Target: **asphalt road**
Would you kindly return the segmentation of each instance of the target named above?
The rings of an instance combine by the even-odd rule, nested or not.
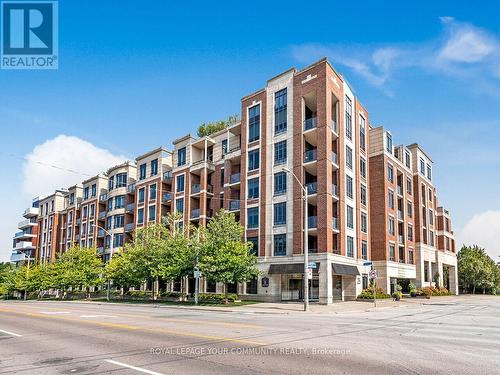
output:
[[[372,312],[346,312],[333,315],[296,313],[290,314],[272,314],[185,310],[167,307],[131,305],[60,302],[0,302],[0,373],[43,374],[249,374],[257,373],[306,374],[500,374],[500,297],[464,298],[399,308],[383,309]]]

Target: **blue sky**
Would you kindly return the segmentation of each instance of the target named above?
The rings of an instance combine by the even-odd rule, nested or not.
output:
[[[440,201],[452,211],[459,241],[475,242],[487,247],[493,255],[499,254],[500,244],[500,201],[497,195],[500,178],[500,66],[500,3],[485,0],[481,5],[464,1],[415,2],[358,2],[354,5],[335,1],[304,3],[254,1],[251,5],[220,2],[192,4],[151,1],[86,2],[63,0],[59,6],[59,71],[0,71],[0,158],[3,172],[0,193],[7,198],[0,216],[0,260],[8,258],[13,234],[21,213],[29,204],[34,191],[55,188],[51,182],[81,181],[106,159],[132,158],[159,145],[170,146],[173,139],[195,129],[200,122],[220,119],[240,111],[240,97],[264,86],[267,79],[293,66],[300,68],[323,56],[328,56],[336,68],[347,78],[370,113],[372,124],[385,126],[391,130],[397,143],[419,142],[433,156]],[[65,167],[76,164],[80,175],[51,168],[37,162]]]

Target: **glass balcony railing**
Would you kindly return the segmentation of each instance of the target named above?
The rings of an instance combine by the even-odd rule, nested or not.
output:
[[[317,216],[309,216],[308,219],[308,228],[311,229],[316,229],[317,227]]]
[[[335,184],[333,184],[332,187],[332,195],[336,197],[340,196],[339,195],[338,190],[338,186]]]
[[[100,212],[99,213],[98,218],[101,220],[105,219],[106,215],[106,211],[102,211]]]
[[[201,185],[199,184],[192,184],[191,191],[192,194],[195,194],[200,193],[201,189]]]
[[[126,232],[130,232],[134,230],[135,226],[135,224],[133,223],[127,223],[129,224],[125,224],[125,230]]]
[[[230,183],[232,184],[239,183],[241,178],[241,176],[239,172],[237,173],[235,173],[230,176]]]
[[[164,202],[168,202],[172,200],[172,193],[168,192],[166,193],[164,193],[162,197],[162,201]]]
[[[172,171],[167,171],[163,173],[163,179],[166,180],[171,180],[173,177]]]
[[[316,117],[312,117],[304,120],[304,130],[306,131],[311,129],[316,128],[317,120],[316,122],[317,118]]]
[[[229,210],[232,211],[239,211],[240,209],[240,201],[238,200],[231,200],[229,206]]]
[[[338,218],[334,217],[332,219],[332,228],[335,230],[339,230],[339,225]]]
[[[316,160],[317,156],[317,151],[316,149],[312,149],[304,152],[304,163],[306,163],[311,162]]]
[[[317,182],[306,183],[307,192],[309,195],[316,194],[317,192]]]
[[[337,133],[337,122],[335,120],[331,120],[331,126],[334,133]]]
[[[403,211],[399,210],[398,211],[398,218],[399,220],[403,220],[404,218]]]
[[[336,152],[332,152],[332,162],[333,164],[338,165],[338,157]]]
[[[126,212],[132,212],[134,209],[135,205],[134,203],[130,203],[126,205]]]
[[[196,219],[194,218],[199,218],[201,213],[200,209],[193,209],[191,212],[191,218]]]

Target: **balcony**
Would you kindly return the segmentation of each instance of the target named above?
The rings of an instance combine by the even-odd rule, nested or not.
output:
[[[35,222],[31,222],[28,218],[27,220],[20,221],[18,224],[18,229],[22,229],[35,226],[39,225]]]
[[[104,252],[104,247],[100,246],[101,247],[97,247],[97,253],[98,255],[102,255]]]
[[[237,173],[235,173],[230,176],[230,184],[235,184],[240,183],[241,176],[239,172]]]
[[[332,219],[332,229],[337,232],[339,232],[339,225],[338,218],[334,217]]]
[[[16,254],[11,254],[10,258],[10,262],[13,263],[23,262],[29,258],[23,253],[14,253]]]
[[[338,186],[335,184],[333,184],[332,187],[332,196],[337,199],[339,198]]]
[[[316,229],[317,227],[317,216],[309,216],[308,219],[308,229]]]
[[[81,223],[81,218],[77,218],[76,223],[76,225],[80,225]]]
[[[135,192],[135,183],[132,183],[127,186],[127,193],[130,194],[134,194]]]
[[[212,172],[215,171],[215,166],[213,162],[209,160],[202,160],[204,159],[193,162],[193,163],[190,168],[191,173],[192,172],[197,171],[201,169],[205,169],[205,168]]]
[[[106,211],[101,211],[100,213],[99,211],[98,219],[100,220],[104,220],[106,217]]]
[[[75,241],[78,241],[76,242],[80,241],[80,234],[76,234],[75,237]]]
[[[404,220],[404,216],[403,211],[399,210],[398,211],[398,219],[399,221],[403,221]]]
[[[126,205],[126,212],[128,213],[132,213],[134,212],[135,204],[136,203],[130,203]]]
[[[404,237],[403,235],[399,235],[398,237],[398,241],[400,245],[404,246]]]
[[[304,163],[308,163],[311,162],[316,161],[317,157],[317,151],[316,149],[312,149],[304,152]]]
[[[16,243],[15,242],[13,249],[15,251],[17,251],[30,250],[35,248],[32,243],[31,241],[20,241]]]
[[[17,232],[14,236],[14,239],[17,240],[26,240],[31,241],[31,239],[36,237],[36,235],[28,233],[23,232],[25,231],[19,231],[21,232]]]
[[[26,209],[23,214],[23,217],[27,218],[27,219],[38,216],[39,214],[39,208],[37,207],[31,207],[27,209]]]
[[[308,195],[312,195],[317,194],[317,182],[312,182],[305,185],[307,190]]]
[[[336,134],[338,134],[337,123],[335,120],[331,120],[331,125],[332,131]]]
[[[317,117],[313,117],[304,120],[304,131],[310,130],[316,128],[317,121]]]
[[[331,156],[332,160],[332,164],[336,166],[338,169],[338,156],[336,152],[332,152]]]
[[[399,196],[403,196],[403,187],[398,185],[397,186],[397,193]]]
[[[191,194],[196,194],[200,193],[201,189],[201,185],[199,184],[192,184],[191,190]]]
[[[193,209],[191,212],[191,219],[195,219],[199,218],[201,213],[200,209]]]
[[[134,230],[135,226],[135,224],[133,223],[127,223],[129,224],[125,224],[125,232],[130,232]]]
[[[240,209],[240,201],[238,200],[231,200],[229,204],[229,211],[233,212],[235,211],[239,211]]]
[[[172,201],[172,193],[168,192],[167,193],[163,193],[162,198],[162,202],[164,202],[164,203]]]
[[[105,236],[105,232],[102,228],[98,228],[97,237],[99,238],[103,238]]]
[[[102,202],[106,202],[107,200],[107,193],[103,193],[105,194],[101,194],[99,197],[99,201]]]
[[[167,171],[163,173],[163,179],[167,181],[171,181],[173,177],[172,171]]]

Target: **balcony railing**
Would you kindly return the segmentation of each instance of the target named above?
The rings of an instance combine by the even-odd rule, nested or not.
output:
[[[126,212],[128,212],[129,213],[134,211],[135,204],[134,203],[130,203],[126,205]]]
[[[397,194],[401,196],[403,195],[403,187],[398,185],[397,188]]]
[[[97,247],[97,254],[102,255],[104,251],[104,249],[101,245],[100,247]]]
[[[127,193],[132,194],[135,192],[135,183],[132,183],[128,185],[127,188]]]
[[[135,224],[133,223],[127,223],[129,224],[125,224],[125,230],[126,232],[130,232],[134,230],[135,226]]]
[[[339,229],[339,225],[338,218],[334,217],[332,219],[332,227],[333,229],[338,231]]]
[[[304,120],[304,130],[306,131],[311,129],[316,128],[317,119],[316,117],[312,117]]]
[[[232,211],[239,211],[240,209],[240,201],[238,200],[231,200],[229,206],[229,210]]]
[[[230,183],[232,184],[239,183],[241,178],[241,176],[239,172],[237,173],[235,173],[230,176]]]
[[[200,193],[201,189],[201,185],[199,184],[192,184],[191,193],[194,194]]]
[[[102,211],[100,212],[99,213],[98,217],[100,220],[104,220],[106,217],[106,211]]]
[[[400,244],[404,244],[404,237],[403,235],[399,235],[398,238],[398,240]]]
[[[304,152],[304,163],[306,163],[311,162],[316,160],[317,156],[317,151],[316,149],[312,149]]]
[[[332,158],[332,163],[336,165],[338,165],[338,157],[336,152],[332,152],[331,156]]]
[[[168,192],[167,193],[163,193],[162,197],[162,201],[164,202],[168,202],[172,200],[172,193]]]
[[[106,202],[107,200],[107,193],[103,193],[105,194],[101,194],[99,198],[100,201],[102,202]]]
[[[307,193],[310,195],[316,194],[317,192],[317,182],[312,182],[307,184],[306,183]]]
[[[18,229],[22,229],[31,226],[35,226],[38,224],[35,222],[30,221],[32,220],[27,219],[26,220],[20,221],[18,224]]]
[[[81,223],[81,219],[79,218],[77,218],[76,223],[76,225],[80,225]]]
[[[193,209],[191,212],[191,218],[196,219],[194,218],[198,218],[200,217],[200,213],[201,213],[200,209]]]
[[[308,229],[316,229],[317,227],[317,216],[309,216],[308,219]]]
[[[331,126],[334,133],[337,133],[337,122],[335,120],[331,120]]]
[[[403,211],[399,210],[398,211],[398,218],[399,220],[403,220],[404,218]]]
[[[97,237],[99,238],[103,238],[105,235],[105,233],[103,229],[99,228],[97,233]]]
[[[30,207],[24,211],[23,216],[27,218],[37,216],[39,213],[39,208],[37,207]]]
[[[332,187],[332,194],[334,197],[338,197],[339,195],[338,190],[338,186],[335,184],[333,184]]]
[[[172,171],[167,171],[163,173],[163,179],[166,180],[171,180],[173,177]]]

